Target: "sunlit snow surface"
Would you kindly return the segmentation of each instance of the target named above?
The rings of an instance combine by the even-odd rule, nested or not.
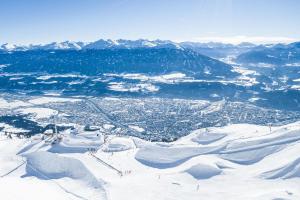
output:
[[[82,127],[77,127],[79,131],[76,135],[68,130],[60,133],[62,138],[60,143],[52,144],[48,142],[52,137],[43,137],[39,134],[27,139],[14,138],[9,139],[0,131],[0,186],[1,198],[8,199],[108,199],[116,200],[123,199],[198,199],[202,197],[209,199],[300,199],[300,167],[299,163],[300,137],[300,122],[275,127],[241,124],[234,124],[223,127],[216,127],[196,130],[172,143],[150,142],[133,137],[111,135],[105,138],[99,131],[84,131]]]

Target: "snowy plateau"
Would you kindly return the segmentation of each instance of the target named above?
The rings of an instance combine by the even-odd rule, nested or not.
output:
[[[75,134],[67,130],[62,132],[57,136],[45,136],[38,134],[28,139],[8,138],[1,132],[0,149],[0,176],[1,199],[85,199],[201,199],[300,199],[300,159],[299,155],[300,143],[300,122],[282,126],[270,128],[266,126],[243,124],[237,124],[216,128],[209,128],[196,130],[174,142],[169,143],[157,142],[149,142],[135,137],[111,135],[107,136],[97,131],[85,131],[79,126],[79,131]],[[56,137],[62,138],[60,143],[54,143]]]

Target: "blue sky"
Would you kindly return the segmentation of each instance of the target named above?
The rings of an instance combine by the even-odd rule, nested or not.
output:
[[[193,41],[208,41],[212,40],[229,42],[252,41],[257,42],[277,40],[284,41],[300,40],[300,0],[295,0],[0,0],[0,43],[7,43],[25,44],[32,43],[44,43],[55,41],[73,40],[78,41],[93,41],[101,38],[108,39],[137,39],[141,38],[156,39],[168,39],[178,41],[188,40]]]

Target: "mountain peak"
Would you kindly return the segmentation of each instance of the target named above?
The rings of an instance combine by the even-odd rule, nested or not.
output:
[[[26,45],[20,45],[10,44],[6,43],[0,46],[0,50],[5,51],[14,51],[37,50],[70,50],[93,49],[124,49],[147,48],[166,48],[181,49],[186,48],[195,49],[218,49],[241,48],[254,48],[258,46],[251,43],[245,42],[238,45],[228,44],[216,42],[201,43],[197,42],[190,42],[188,41],[179,43],[168,40],[163,40],[155,39],[157,40],[141,39],[134,40],[122,39],[113,40],[111,39],[100,39],[96,41],[88,43],[71,41],[54,42],[47,44],[33,44],[25,46]],[[282,44],[274,44],[272,45],[260,45],[261,47],[286,46]],[[298,47],[300,43],[291,43],[290,46]]]

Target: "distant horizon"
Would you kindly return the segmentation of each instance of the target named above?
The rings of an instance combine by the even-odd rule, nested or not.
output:
[[[88,42],[97,40],[99,38],[115,40],[121,38],[132,40],[139,38],[147,38],[151,40],[158,38],[163,40],[180,41],[205,42],[210,41],[236,44],[241,42],[264,43],[288,43],[294,41],[300,41],[300,11],[300,1],[292,0],[196,0],[172,0],[106,0],[28,0],[24,1],[14,0],[0,0],[0,21],[1,27],[0,44],[6,43],[21,44],[45,44],[55,41],[59,42],[68,40]]]
[[[82,42],[86,44],[92,43],[101,40],[109,41],[107,40],[116,41],[121,40],[136,41],[140,40],[157,41],[168,41],[176,43],[180,43],[189,42],[206,44],[211,43],[220,43],[225,44],[238,45],[244,43],[249,43],[257,45],[279,44],[288,44],[300,41],[300,39],[284,37],[254,37],[240,36],[236,36],[234,37],[200,37],[196,39],[192,40],[179,40],[163,39],[159,38],[155,39],[142,38],[132,39],[120,38],[116,39],[108,38],[101,38],[94,40],[90,41],[72,40],[50,41],[42,43],[10,43],[8,42],[0,43],[0,46],[8,44],[9,45],[23,46],[38,45],[45,45],[54,43],[73,42]]]

